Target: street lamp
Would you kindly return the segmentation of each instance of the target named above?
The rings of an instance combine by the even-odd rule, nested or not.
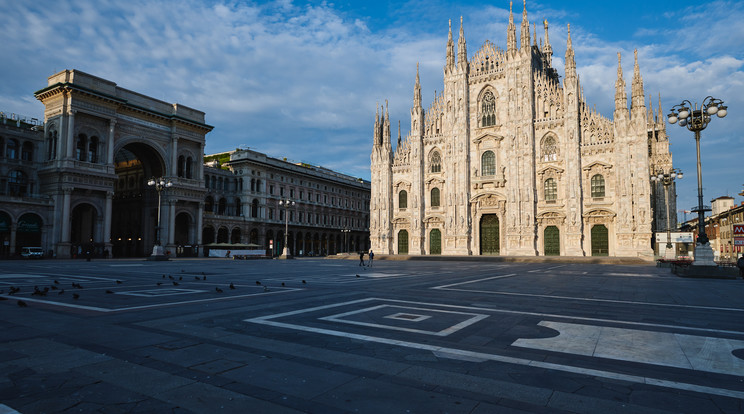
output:
[[[672,169],[667,172],[660,170],[653,176],[652,174],[650,178],[652,182],[659,182],[663,184],[665,192],[666,221],[667,240],[665,254],[665,258],[670,258],[669,255],[670,249],[673,247],[671,241],[671,236],[669,206],[669,186],[677,179],[683,179],[683,174],[680,170]]]
[[[347,228],[345,228],[340,231],[344,234],[344,251],[348,253],[347,235],[351,232],[351,230]]]
[[[170,179],[169,181],[162,177],[158,178],[152,177],[146,184],[151,187],[155,187],[158,194],[158,210],[157,217],[156,238],[153,250],[152,256],[163,256],[163,249],[161,244],[160,235],[161,227],[160,223],[161,219],[161,201],[162,191],[166,188],[172,187],[173,184]]]
[[[288,198],[279,200],[279,205],[285,207],[285,224],[284,241],[284,245],[282,255],[278,258],[283,259],[291,259],[292,257],[289,251],[288,246],[288,226],[289,208],[295,205],[295,202]]]
[[[685,127],[695,134],[697,158],[698,204],[697,210],[698,214],[698,235],[695,254],[695,264],[702,265],[714,265],[712,249],[711,249],[708,238],[705,232],[705,211],[709,211],[703,204],[702,178],[700,152],[700,132],[706,128],[711,119],[712,115],[722,118],[727,115],[727,108],[722,100],[708,96],[703,100],[699,109],[697,103],[694,105],[688,100],[683,100],[680,104],[673,106],[668,116],[668,121],[672,124],[678,123],[681,127]]]

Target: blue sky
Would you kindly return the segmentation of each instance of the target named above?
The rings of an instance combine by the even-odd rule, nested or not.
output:
[[[376,103],[389,99],[391,119],[401,121],[404,137],[409,125],[416,65],[419,61],[425,108],[441,88],[449,18],[456,32],[462,15],[470,57],[487,39],[505,49],[509,1],[346,1],[330,2],[306,1],[246,2],[242,1],[152,0],[44,0],[28,1],[0,0],[1,56],[0,110],[42,119],[44,109],[32,94],[45,86],[47,77],[63,69],[78,69],[116,82],[120,86],[169,102],[176,102],[205,111],[208,123],[216,127],[207,137],[207,154],[246,146],[277,157],[316,164],[368,179],[372,128]],[[613,112],[616,53],[621,51],[628,89],[631,83],[633,50],[637,48],[646,95],[652,95],[655,108],[660,94],[665,112],[683,99],[699,102],[709,94],[726,101],[730,115],[713,121],[703,133],[701,153],[706,204],[719,195],[732,195],[739,204],[744,178],[742,173],[744,116],[744,2],[728,1],[699,2],[685,1],[665,2],[527,1],[529,22],[548,20],[555,65],[562,75],[566,38],[566,25],[570,23],[578,70],[588,103],[610,118]],[[696,159],[693,133],[669,124],[675,166],[687,173],[678,188],[679,210],[697,205]],[[521,21],[522,2],[514,2],[515,20]]]

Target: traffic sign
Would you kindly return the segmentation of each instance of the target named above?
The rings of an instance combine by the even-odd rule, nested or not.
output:
[[[744,235],[744,225],[740,224],[733,226],[733,232],[736,236],[736,234]]]

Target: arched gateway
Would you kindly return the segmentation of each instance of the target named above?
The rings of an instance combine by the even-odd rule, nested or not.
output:
[[[181,245],[201,245],[201,220],[205,193],[202,164],[192,159],[203,159],[205,136],[213,128],[205,123],[204,113],[178,104],[171,104],[118,87],[115,83],[75,70],[65,70],[48,78],[48,86],[34,94],[45,106],[45,136],[55,139],[45,144],[56,147],[53,156],[39,172],[40,184],[54,199],[54,223],[62,223],[53,227],[51,237],[57,257],[70,257],[73,245],[86,239],[91,244],[103,247],[103,252],[120,257],[149,255],[153,247],[157,225],[158,195],[156,189],[146,186],[149,178],[162,177],[173,184],[161,193],[161,239],[166,251],[176,253],[176,232]],[[47,130],[59,131],[58,135],[47,134]],[[185,213],[177,224],[176,216]],[[192,164],[182,165],[186,160],[192,160]],[[183,220],[193,216],[196,220]]]

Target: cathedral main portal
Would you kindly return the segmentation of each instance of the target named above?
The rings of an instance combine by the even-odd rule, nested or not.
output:
[[[499,237],[499,220],[496,214],[487,214],[482,216],[480,223],[480,239],[481,255],[498,255],[500,250]]]

